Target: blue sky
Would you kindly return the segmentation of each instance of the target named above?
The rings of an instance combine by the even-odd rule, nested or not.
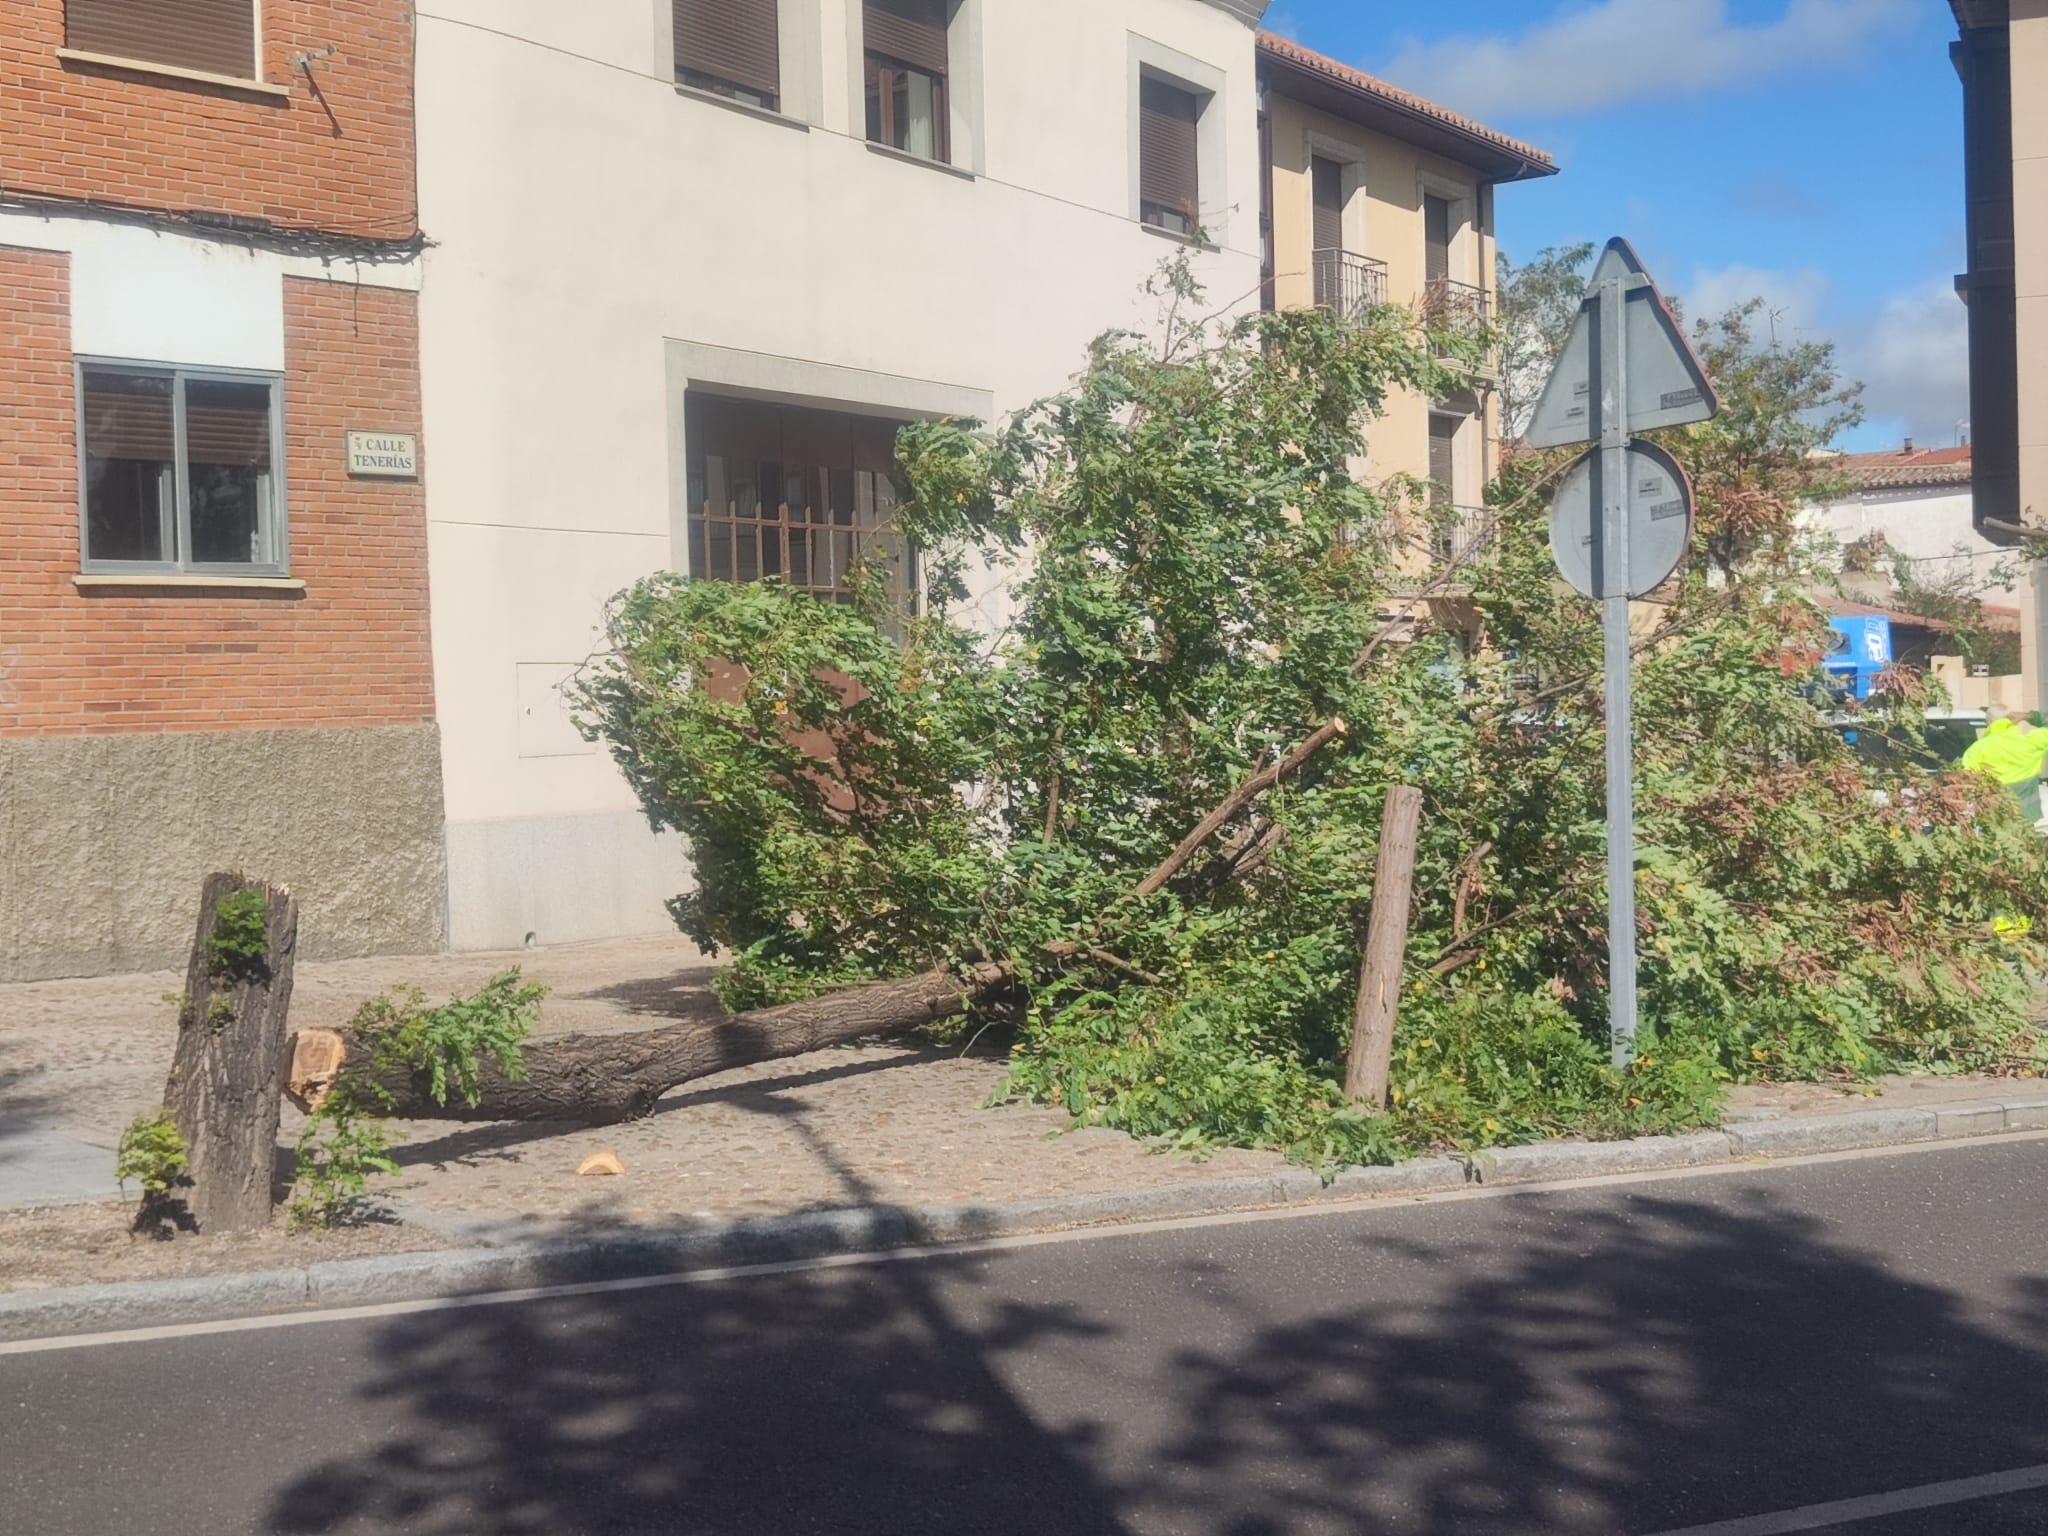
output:
[[[1771,305],[1782,333],[1837,341],[1846,371],[1866,383],[1869,420],[1844,447],[1883,448],[1910,434],[1923,444],[1951,444],[1968,408],[1964,314],[1951,283],[1964,262],[1960,93],[1946,50],[1955,28],[1945,0],[1275,0],[1266,23],[1313,48],[1457,108],[1554,153],[1561,176],[1501,189],[1497,217],[1503,251],[1524,259],[1546,245],[1627,235],[1664,288],[1698,315],[1758,295]]]

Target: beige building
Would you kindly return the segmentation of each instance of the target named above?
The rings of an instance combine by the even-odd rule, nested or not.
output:
[[[1265,300],[1269,307],[1325,305],[1343,312],[1382,302],[1418,305],[1450,325],[1491,315],[1495,300],[1495,189],[1497,184],[1555,175],[1550,155],[1269,32],[1257,37],[1264,159]],[[1498,428],[1495,379],[1483,368],[1445,400],[1397,396],[1370,432],[1368,472],[1378,477],[1406,475],[1436,485],[1435,499],[1454,507],[1476,507],[1493,472]]]
[[[2048,0],[1950,0],[1961,33],[1951,52],[1964,90],[1969,270],[1956,281],[1969,308],[1975,524],[1983,536],[2008,547],[2048,519]],[[2020,590],[2023,690],[2029,707],[2048,706],[2048,562],[2035,563]]]

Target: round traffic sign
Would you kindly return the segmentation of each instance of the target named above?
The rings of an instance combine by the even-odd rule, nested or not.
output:
[[[1628,449],[1628,553],[1625,595],[1637,598],[1657,588],[1673,574],[1689,551],[1694,501],[1692,489],[1681,467],[1663,448],[1646,441],[1632,441]],[[1589,450],[1567,471],[1552,499],[1550,543],[1559,574],[1580,594],[1596,598],[1610,595],[1601,590],[1602,499],[1599,473],[1601,449]]]

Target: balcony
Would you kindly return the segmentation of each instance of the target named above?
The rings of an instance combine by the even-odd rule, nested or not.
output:
[[[1347,251],[1332,248],[1313,252],[1314,305],[1328,310],[1340,320],[1356,319],[1368,309],[1388,302],[1387,268],[1383,262]]]
[[[1494,532],[1494,518],[1490,509],[1484,506],[1457,505],[1442,497],[1432,502],[1428,515],[1431,556],[1439,563],[1464,562],[1476,558],[1491,540]]]
[[[1431,278],[1425,290],[1420,305],[1421,318],[1427,329],[1448,336],[1476,337],[1485,330],[1491,318],[1491,297],[1482,287],[1445,278]],[[1476,372],[1490,378],[1498,369],[1498,357],[1490,351],[1480,361]]]
[[[1425,323],[1433,329],[1456,333],[1475,332],[1484,326],[1490,316],[1490,299],[1486,291],[1478,286],[1445,278],[1431,278],[1425,290],[1422,303],[1422,313]]]

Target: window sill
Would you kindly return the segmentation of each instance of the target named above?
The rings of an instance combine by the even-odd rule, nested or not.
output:
[[[74,586],[82,591],[116,588],[131,589],[305,591],[307,584],[304,579],[278,576],[223,576],[177,573],[152,573],[118,574],[100,572],[76,574],[72,578]]]
[[[253,79],[194,70],[142,60],[60,47],[55,50],[56,57],[65,62],[97,66],[192,83],[207,84],[282,99],[289,99],[291,88]]]
[[[1208,253],[1220,253],[1222,246],[1192,235],[1183,235],[1139,219],[1140,229],[1157,238],[1192,249]]]
[[[897,149],[893,146],[869,140],[865,142],[868,151],[883,158],[920,167],[972,182],[979,179],[974,171]]]
[[[734,112],[747,117],[806,133],[810,131],[811,125],[807,122],[779,111],[758,106],[680,82],[674,82],[674,89],[679,96]]]

